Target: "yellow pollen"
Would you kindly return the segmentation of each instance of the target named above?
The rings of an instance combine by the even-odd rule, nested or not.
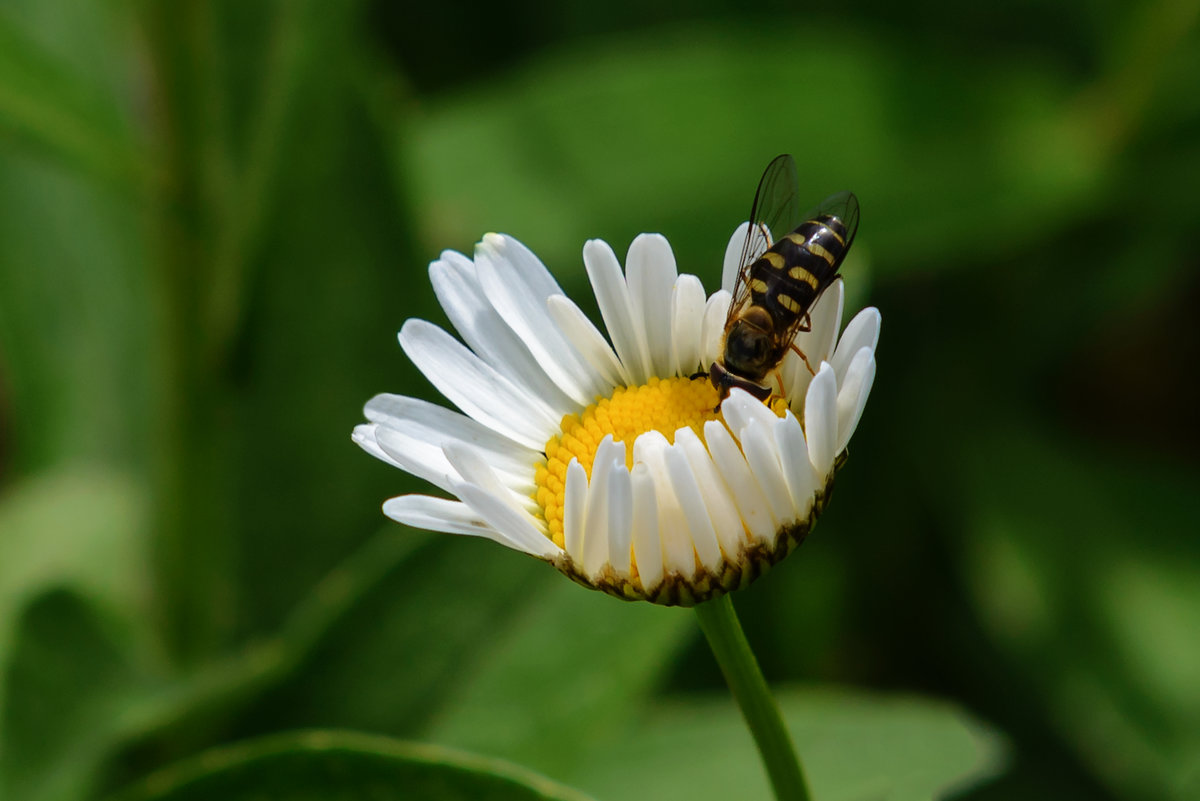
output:
[[[617,388],[610,398],[602,399],[586,408],[582,413],[563,416],[560,435],[553,437],[545,445],[546,462],[535,470],[536,500],[547,523],[551,538],[560,547],[564,546],[563,518],[567,465],[577,458],[590,479],[596,450],[606,435],[625,443],[626,466],[633,468],[633,443],[640,434],[657,429],[673,444],[675,431],[688,426],[703,440],[703,423],[721,417],[715,410],[719,402],[719,396],[707,377],[700,378],[672,377],[661,379],[652,377],[646,385]]]

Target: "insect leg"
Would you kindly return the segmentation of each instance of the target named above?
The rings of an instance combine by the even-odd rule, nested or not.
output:
[[[789,345],[790,349],[796,353],[803,361],[810,373],[815,376],[816,372],[802,350],[793,343]]]

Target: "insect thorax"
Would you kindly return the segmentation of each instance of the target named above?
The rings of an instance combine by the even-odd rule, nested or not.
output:
[[[760,382],[782,357],[774,336],[775,323],[769,312],[761,306],[755,305],[747,309],[729,328],[726,335],[724,351],[724,366],[732,373],[755,382]]]

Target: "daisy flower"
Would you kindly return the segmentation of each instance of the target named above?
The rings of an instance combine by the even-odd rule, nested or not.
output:
[[[811,308],[811,328],[795,339],[815,369],[815,374],[790,350],[773,384],[782,390],[765,403],[736,388],[723,402],[708,378],[709,367],[721,354],[725,321],[748,224],[742,224],[726,248],[722,288],[707,297],[699,277],[679,272],[668,240],[657,234],[640,234],[629,247],[624,270],[608,244],[592,239],[583,247],[583,260],[608,336],[598,330],[531,251],[512,237],[488,233],[476,247],[473,258],[448,250],[428,268],[436,296],[461,340],[431,322],[410,318],[399,331],[400,346],[431,383],[458,411],[411,397],[381,393],[370,400],[352,438],[370,454],[434,485],[449,497],[413,494],[391,498],[382,507],[388,517],[414,527],[482,537],[542,559],[585,586],[623,598],[689,606],[746,585],[805,540],[823,509],[872,385],[881,315],[872,307],[859,312],[839,335],[845,293],[839,278]]]

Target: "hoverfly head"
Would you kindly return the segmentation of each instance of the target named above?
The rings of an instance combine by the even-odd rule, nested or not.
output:
[[[776,365],[775,348],[773,342],[774,324],[769,312],[758,306],[753,306],[732,323],[727,333],[724,351],[724,363],[727,370],[752,381],[759,381]]]

